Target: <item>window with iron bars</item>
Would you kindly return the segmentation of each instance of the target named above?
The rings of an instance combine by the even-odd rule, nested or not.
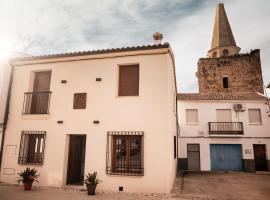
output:
[[[107,165],[106,167],[107,171],[107,174],[116,175],[144,176],[143,159],[143,132],[115,131],[117,132],[108,132],[107,139],[107,157],[106,161]]]
[[[18,162],[20,164],[39,165],[43,165],[44,157],[45,142],[46,136],[46,132],[44,131],[22,131],[21,136],[20,149],[19,153]]]

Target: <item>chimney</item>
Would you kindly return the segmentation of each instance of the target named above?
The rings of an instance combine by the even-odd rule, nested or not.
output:
[[[154,34],[153,33],[154,44],[158,45],[161,44],[162,44],[163,35],[161,33],[157,32]]]

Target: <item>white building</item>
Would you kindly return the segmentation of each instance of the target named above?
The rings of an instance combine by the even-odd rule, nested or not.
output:
[[[174,59],[169,43],[162,44],[74,53],[32,57],[17,59],[11,61],[14,68],[8,120],[4,143],[3,160],[1,170],[1,181],[7,183],[15,183],[18,172],[29,166],[37,168],[40,174],[39,181],[41,186],[64,186],[68,184],[79,184],[86,173],[96,171],[102,182],[97,189],[116,191],[169,193],[175,180],[177,159],[176,144],[177,127],[176,112],[176,93]]]
[[[222,171],[245,171],[252,172],[256,170],[270,170],[270,119],[269,106],[266,98],[258,93],[237,93],[233,95],[225,93],[223,94],[199,94],[183,93],[178,95],[178,113],[180,130],[179,143],[179,167],[181,170]]]
[[[270,128],[269,103],[264,93],[260,56],[260,50],[256,50],[243,54],[239,54],[240,49],[236,44],[223,4],[222,3],[217,6],[211,49],[208,52],[208,58],[200,58],[198,62],[198,70],[196,74],[199,85],[199,93],[182,93],[178,94],[178,110],[180,131],[179,142],[179,169],[183,170],[222,171],[244,171],[253,172],[256,170],[270,170]]]

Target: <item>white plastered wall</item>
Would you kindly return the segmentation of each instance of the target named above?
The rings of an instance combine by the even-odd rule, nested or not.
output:
[[[97,171],[102,182],[97,189],[117,191],[119,186],[124,186],[124,191],[133,192],[149,192],[166,193],[170,191],[175,174],[176,161],[173,157],[173,139],[176,123],[175,118],[172,113],[172,81],[172,64],[169,60],[169,55],[162,50],[162,54],[147,55],[125,56],[110,58],[51,63],[25,65],[15,67],[9,119],[4,147],[6,152],[3,157],[1,181],[9,183],[15,183],[16,173],[27,166],[17,164],[21,131],[26,130],[47,131],[44,162],[43,166],[35,166],[40,172],[40,185],[55,186],[65,185],[68,141],[68,134],[86,134],[85,173]],[[107,131],[144,131],[144,177],[119,176],[106,175],[106,153]],[[25,116],[21,115],[24,95],[29,89],[29,83],[32,71],[43,70],[52,70],[51,87],[50,115]],[[132,64],[139,63],[140,67],[140,93],[138,97],[117,97],[118,79],[118,64]],[[87,107],[83,110],[73,110],[73,94],[80,92],[87,92]],[[14,169],[15,175],[4,173],[7,168]],[[96,82],[95,78],[102,78],[102,82]],[[100,124],[93,124],[93,120],[99,120]],[[61,80],[67,80],[67,84],[61,84]],[[57,124],[57,120],[62,120],[64,124]],[[12,152],[7,148],[13,144]],[[174,119],[174,123],[168,119]],[[155,50],[147,52],[158,52]]]
[[[253,144],[265,144],[266,146],[267,159],[270,160],[270,118],[267,112],[269,109],[265,101],[178,101],[178,111],[180,128],[179,147],[178,151],[179,155],[179,158],[187,158],[187,144],[200,144],[200,148],[201,170],[205,171],[209,171],[211,169],[210,154],[210,144],[242,144],[242,151],[243,159],[254,159]],[[220,137],[210,137],[208,131],[208,122],[216,122],[216,109],[232,109],[232,121],[235,122],[243,122],[244,128],[244,136]],[[248,108],[252,109],[257,108],[261,109],[262,124],[258,124],[254,125],[249,123],[248,114]],[[199,124],[187,124],[186,122],[185,109],[198,109],[198,114]],[[244,112],[239,112],[237,116],[233,108],[234,103],[240,103],[244,104],[246,109]]]

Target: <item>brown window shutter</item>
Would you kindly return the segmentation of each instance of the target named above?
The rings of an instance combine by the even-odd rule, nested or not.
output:
[[[50,91],[51,74],[51,71],[45,71],[43,72],[35,72],[34,84],[33,89],[34,92],[46,92]]]
[[[121,96],[138,96],[139,94],[139,65],[128,65],[124,66],[119,66],[119,88],[118,95]]]
[[[85,109],[86,107],[86,97],[87,97],[86,93],[75,93],[74,96],[73,109]]]

